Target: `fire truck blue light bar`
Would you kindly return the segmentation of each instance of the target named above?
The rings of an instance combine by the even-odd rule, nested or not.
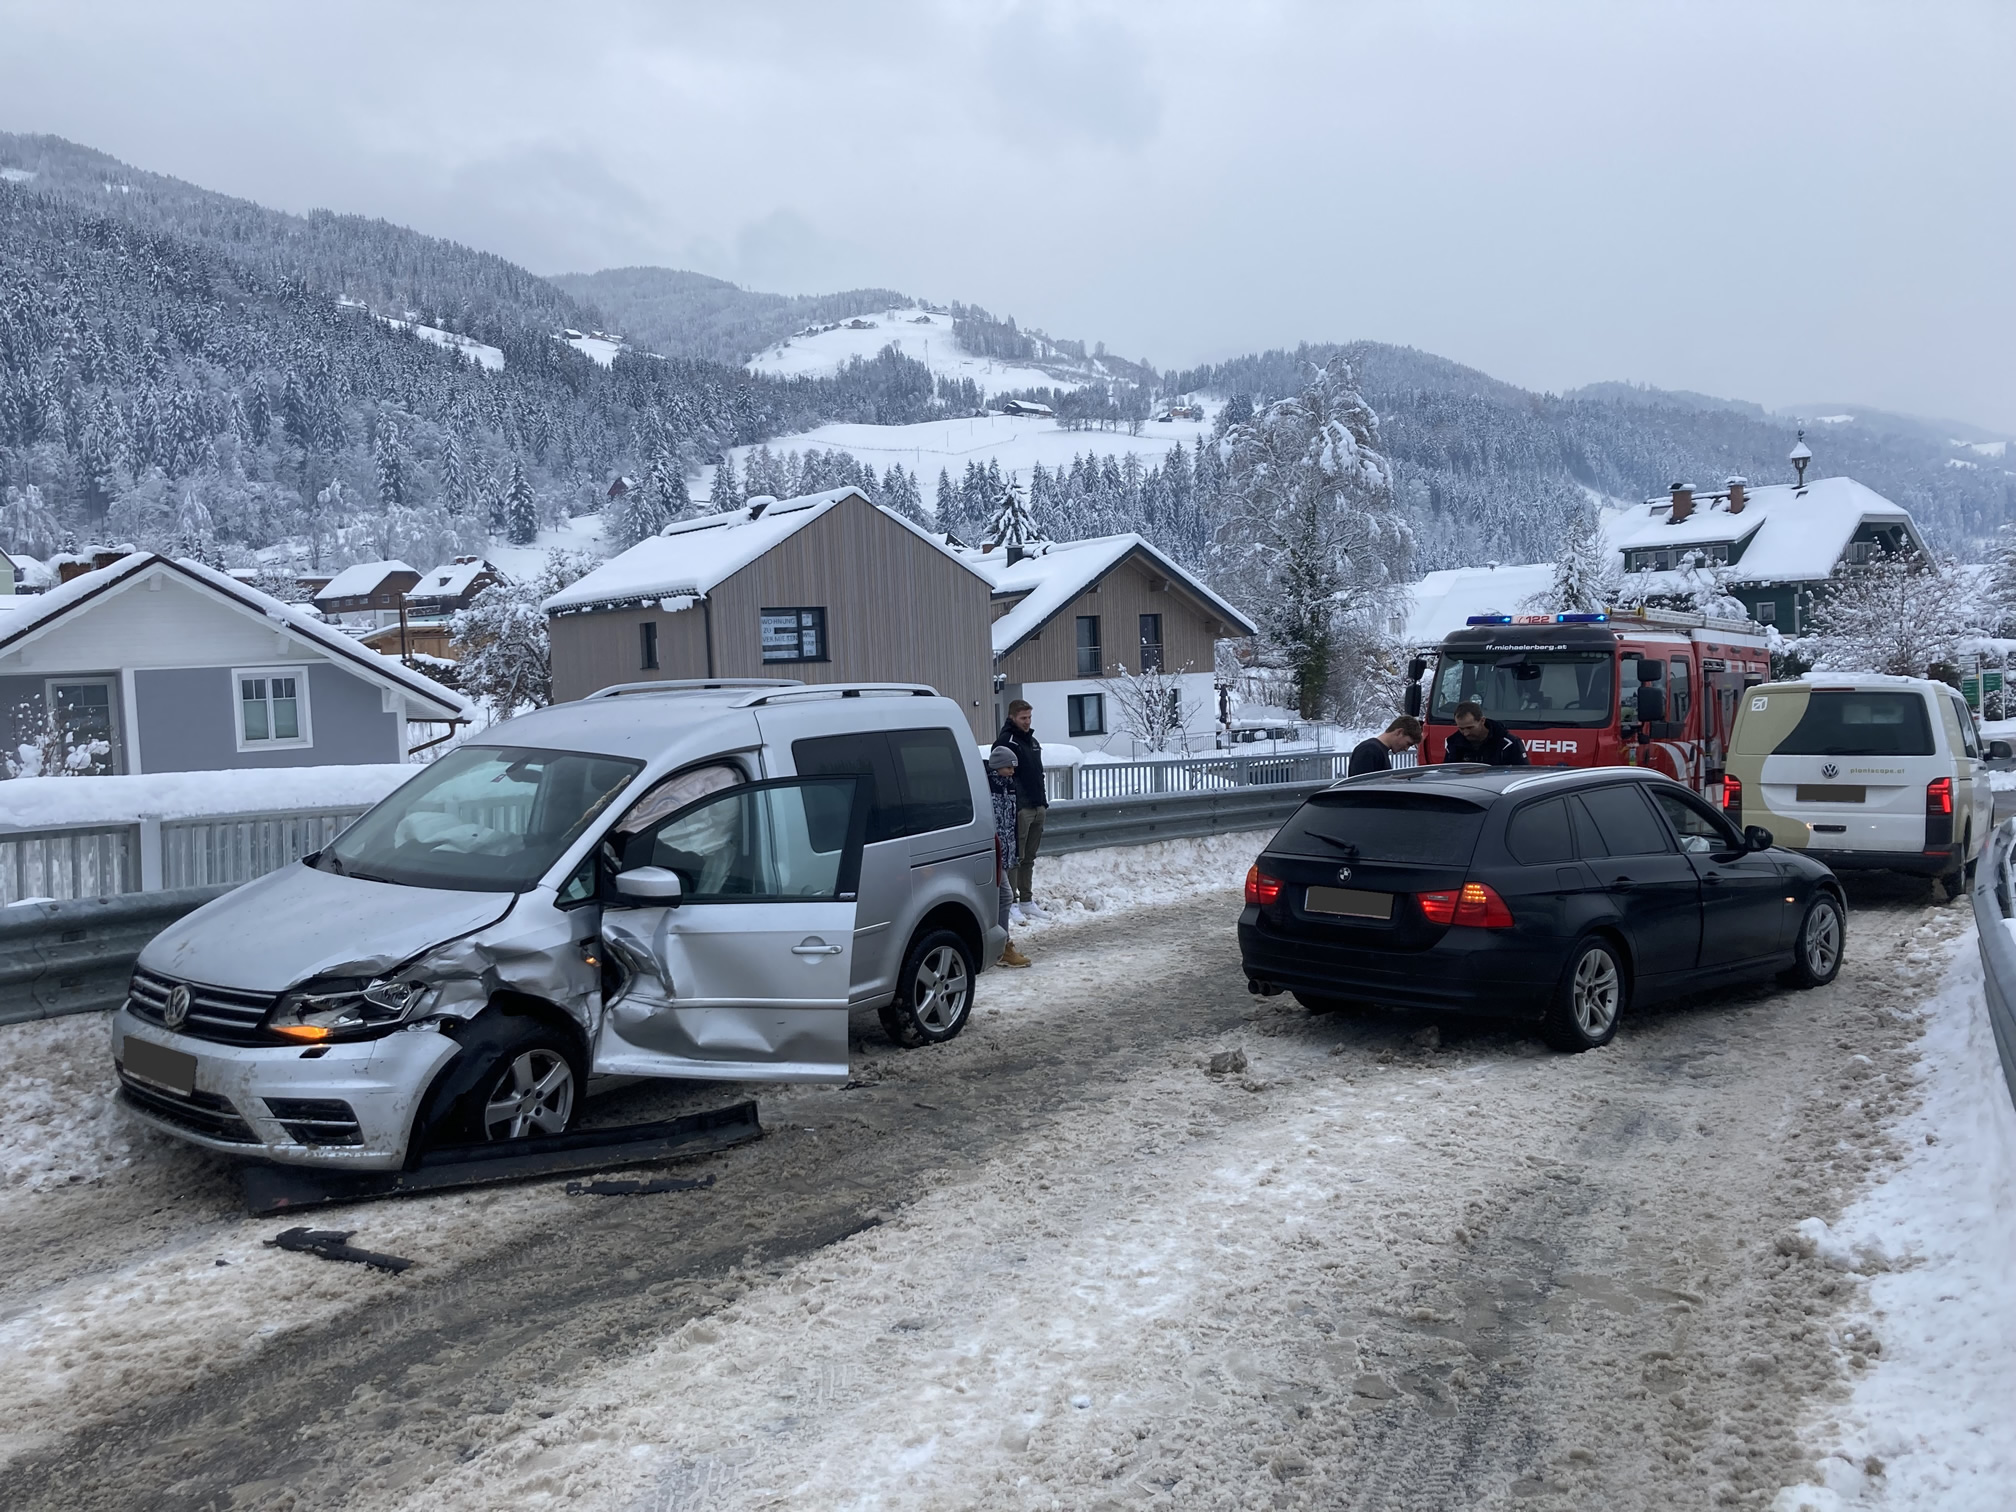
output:
[[[1565,624],[1574,623],[1606,623],[1608,618],[1606,611],[1591,613],[1560,613],[1555,616],[1556,622]]]
[[[1509,615],[1473,615],[1466,619],[1466,625],[1509,625],[1513,623],[1513,617]]]

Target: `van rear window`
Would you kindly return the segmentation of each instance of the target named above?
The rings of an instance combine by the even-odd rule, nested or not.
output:
[[[1909,690],[1814,690],[1799,723],[1777,747],[1778,755],[1919,756],[1934,754],[1933,736],[1922,693]]]
[[[1467,865],[1482,825],[1484,811],[1473,804],[1435,794],[1325,793],[1311,798],[1278,832],[1269,849],[1304,855],[1447,866]],[[1345,846],[1355,847],[1355,856],[1346,853]]]

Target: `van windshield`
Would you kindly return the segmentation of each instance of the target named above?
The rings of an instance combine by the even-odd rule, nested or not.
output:
[[[1286,822],[1267,849],[1330,859],[1401,862],[1430,866],[1461,866],[1469,862],[1485,813],[1473,803],[1435,795],[1382,792],[1332,792],[1315,795]]]
[[[374,807],[321,852],[315,863],[325,871],[403,885],[451,890],[521,892],[531,888],[643,768],[640,761],[544,749],[465,746],[441,758]]]
[[[1798,724],[1777,747],[1777,754],[1875,756],[1922,756],[1934,754],[1933,737],[1923,695],[1913,690],[1814,690]]]
[[[1439,665],[1431,718],[1444,723],[1451,721],[1458,703],[1473,700],[1482,704],[1486,717],[1521,725],[1597,726],[1609,723],[1613,715],[1612,654],[1606,651],[1578,653],[1532,653],[1467,650],[1458,655],[1444,654]]]

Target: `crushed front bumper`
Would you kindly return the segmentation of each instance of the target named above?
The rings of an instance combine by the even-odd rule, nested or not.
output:
[[[387,1170],[403,1166],[415,1116],[432,1081],[460,1049],[454,1040],[428,1027],[401,1030],[376,1039],[309,1047],[229,1045],[175,1033],[140,1019],[123,1006],[112,1017],[112,1052],[120,1083],[119,1101],[128,1115],[164,1133],[220,1154],[332,1169]],[[126,1066],[130,1039],[195,1057],[193,1087],[186,1092],[131,1074]]]

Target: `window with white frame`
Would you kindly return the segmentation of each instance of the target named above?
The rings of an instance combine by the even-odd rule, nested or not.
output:
[[[241,752],[312,745],[307,673],[304,667],[234,669],[233,678],[237,747]]]

